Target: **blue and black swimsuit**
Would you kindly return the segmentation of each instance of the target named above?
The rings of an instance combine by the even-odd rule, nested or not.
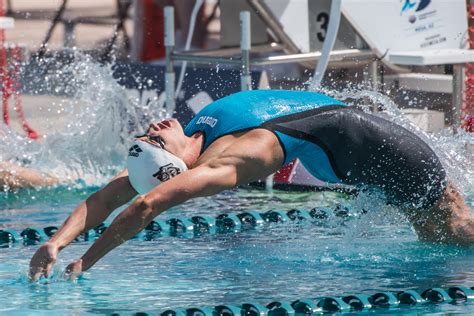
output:
[[[255,90],[235,94],[218,100],[208,105],[195,116],[184,130],[187,136],[200,132],[204,133],[205,140],[202,151],[206,150],[218,137],[257,128],[264,128],[276,134],[285,153],[285,164],[297,157],[309,172],[322,181],[379,188],[383,191],[391,203],[423,207],[429,207],[438,200],[445,186],[446,174],[438,158],[431,148],[416,135],[404,128],[385,119],[369,114],[322,94],[303,91],[265,90]]]

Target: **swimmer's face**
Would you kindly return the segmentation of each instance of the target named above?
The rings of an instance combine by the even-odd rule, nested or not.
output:
[[[175,119],[169,119],[156,123],[151,123],[148,128],[146,132],[145,136],[138,138],[140,139],[163,148],[178,157],[182,158],[186,143],[186,137],[184,133],[183,129],[180,123]]]

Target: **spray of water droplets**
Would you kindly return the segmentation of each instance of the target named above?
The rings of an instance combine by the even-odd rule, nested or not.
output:
[[[62,102],[66,123],[60,132],[45,134],[40,141],[32,141],[16,133],[4,125],[0,125],[0,161],[8,161],[49,173],[72,185],[95,185],[104,183],[124,166],[128,146],[133,135],[143,132],[149,122],[153,120],[159,120],[169,116],[158,101],[144,104],[126,89],[118,84],[113,75],[112,65],[101,65],[93,61],[91,57],[80,53],[76,53],[68,61],[58,60],[53,57],[40,61],[32,78],[40,82],[36,93],[51,92],[58,95],[65,96]]]
[[[449,180],[459,187],[464,194],[468,199],[474,195],[474,170],[473,149],[468,147],[474,145],[472,134],[461,129],[456,130],[454,134],[452,129],[445,129],[438,133],[428,133],[410,121],[403,113],[390,97],[374,91],[360,88],[360,87],[351,86],[340,91],[328,90],[323,90],[323,92],[347,103],[350,105],[357,105],[366,112],[370,112],[375,105],[384,115],[388,115],[391,121],[400,125],[414,133],[430,145],[440,159],[446,170]]]
[[[60,61],[54,56],[39,62],[36,68],[41,70],[32,73],[30,81],[41,81],[42,89],[57,94],[67,96],[64,100],[64,109],[67,120],[66,127],[61,132],[48,134],[39,142],[29,140],[0,124],[0,161],[13,161],[42,171],[51,173],[70,183],[80,182],[87,185],[103,183],[124,166],[127,148],[131,136],[143,131],[144,126],[152,120],[158,120],[169,116],[164,107],[162,98],[146,103],[141,102],[132,94],[119,84],[113,76],[112,66],[98,64],[89,56],[74,51],[73,56],[66,62]],[[367,111],[374,105],[381,109],[395,122],[414,132],[428,143],[441,158],[451,180],[460,187],[465,194],[470,196],[474,195],[474,172],[472,166],[472,155],[466,146],[472,139],[471,134],[460,131],[454,135],[447,131],[437,134],[427,134],[408,120],[394,102],[388,97],[365,87],[350,86],[340,91],[322,89],[322,92],[351,104],[357,104]]]

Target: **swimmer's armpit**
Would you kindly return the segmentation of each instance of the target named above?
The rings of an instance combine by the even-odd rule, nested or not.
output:
[[[34,169],[27,168],[23,167],[10,163],[4,162],[0,162],[0,187],[5,188],[11,190],[23,188],[35,188],[53,186],[59,184],[59,179],[51,175],[46,174]]]

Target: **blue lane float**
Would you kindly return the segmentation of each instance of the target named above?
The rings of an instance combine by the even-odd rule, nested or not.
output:
[[[5,230],[0,230],[0,244],[7,245],[20,241],[21,238],[15,230],[9,229],[3,229]]]
[[[236,232],[241,230],[242,226],[242,223],[239,217],[238,218],[236,214],[222,214],[218,216],[217,215],[216,221],[217,231],[220,233]]]
[[[340,312],[348,312],[351,310],[351,306],[342,300],[342,298],[336,297],[322,297],[317,304],[317,306],[321,308],[323,312],[329,312],[333,313]]]
[[[269,309],[264,306],[257,303],[243,303],[241,309],[242,307],[241,314],[243,316],[267,316]]]
[[[45,241],[45,240],[49,239],[48,235],[45,233],[45,229],[41,228],[33,228],[29,227],[21,231],[20,235],[22,238],[25,245],[29,245],[34,244]]]
[[[451,298],[448,293],[444,289],[440,288],[431,288],[433,289],[428,289],[423,292],[422,292],[421,296],[426,300],[433,303],[441,303],[446,302],[451,300]]]
[[[265,221],[262,216],[262,214],[256,211],[247,211],[237,215],[237,216],[240,220],[243,226],[247,228],[251,228],[259,226],[262,226],[265,222]]]
[[[288,218],[293,221],[310,221],[312,218],[309,211],[308,210],[300,209],[291,209],[293,210],[289,210],[287,213]]]
[[[414,305],[423,303],[427,302],[419,293],[413,290],[406,290],[408,291],[403,291],[398,293],[397,295],[398,301],[399,299],[400,304],[409,305]]]
[[[191,219],[186,218],[182,217],[184,218],[172,218],[167,221],[167,224],[169,224],[171,234],[174,235],[188,234],[192,234],[194,231],[194,224]]]
[[[309,213],[312,219],[323,220],[328,219],[333,210],[329,208],[323,207],[316,207],[318,208],[313,208]]]
[[[315,302],[311,299],[305,298],[303,299],[297,300],[293,302],[292,301],[292,306],[297,314],[312,315],[310,314],[321,312],[322,310],[319,306],[318,308],[317,302]]]
[[[291,302],[285,301],[274,301],[265,305],[255,302],[236,305],[220,305],[213,307],[192,307],[185,309],[170,309],[157,314],[163,316],[275,316],[316,315],[340,313],[348,313],[367,312],[371,313],[382,314],[387,312],[396,313],[398,309],[402,309],[405,313],[409,307],[421,306],[428,303],[435,304],[445,304],[449,303],[454,304],[467,301],[474,299],[474,288],[456,286],[445,289],[439,288],[432,288],[421,292],[411,289],[398,292],[379,292],[372,295],[358,294],[347,295],[342,297],[330,296],[322,297],[314,299],[306,298]]]
[[[381,292],[375,294],[370,297],[369,296],[369,301],[373,306],[378,307],[382,307],[388,309],[392,309],[390,308],[397,307],[400,303],[400,302],[396,295],[390,292]]]
[[[43,230],[47,237],[49,238],[53,236],[56,232],[58,229],[58,227],[54,226],[48,226],[43,229]]]
[[[295,311],[293,307],[290,302],[282,301],[275,301],[266,305],[267,309],[269,310],[268,313],[269,316],[293,316],[295,315]]]
[[[162,220],[154,220],[149,223],[145,229],[145,230],[152,238],[154,235],[167,234],[170,232],[170,226],[166,221]]]
[[[257,303],[246,303],[239,305],[219,305],[215,307],[192,307],[185,309],[169,309],[159,314],[163,316],[278,316],[317,315],[327,313],[351,313],[365,311],[379,311],[418,306],[428,303],[435,304],[457,304],[468,301],[474,300],[474,287],[455,286],[446,289],[440,288],[431,288],[421,292],[411,289],[394,293],[390,292],[380,292],[372,295],[354,294],[341,297],[329,296],[316,299],[307,298],[294,301],[290,303],[286,301],[275,301],[265,305]],[[283,223],[290,221],[295,222],[305,221],[317,224],[331,216],[342,217],[354,216],[349,212],[328,208],[315,208],[311,210],[295,209],[287,211],[273,210],[262,213],[255,211],[249,211],[238,214],[221,214],[216,217],[208,216],[195,216],[189,219],[182,217],[165,220],[154,220],[136,237],[145,240],[150,240],[156,237],[189,234],[210,234],[235,232],[267,225]],[[55,225],[42,228],[27,227],[20,232],[12,229],[6,229],[0,230],[0,246],[7,247],[18,244],[30,245],[45,241],[49,238],[59,229]],[[109,227],[103,223],[96,227],[81,234],[75,241],[88,241],[97,238]]]
[[[189,316],[214,316],[214,309],[209,307],[203,307],[199,308],[190,308],[186,309],[186,315]]]
[[[291,220],[287,213],[287,212],[280,210],[275,210],[277,211],[270,210],[270,211],[263,213],[262,216],[265,221],[271,223],[283,223]]]
[[[349,217],[349,207],[337,205],[333,208],[319,207],[310,210],[302,209],[292,209],[287,211],[281,210],[271,210],[264,212],[259,212],[255,210],[251,210],[236,214],[222,214],[215,217],[204,215],[193,216],[192,218],[181,217],[164,220],[158,219],[154,220],[141,232],[133,237],[136,239],[151,240],[157,237],[164,236],[178,236],[187,237],[196,235],[238,232],[243,230],[259,228],[269,224],[283,224],[289,222],[311,222],[316,224],[320,224],[331,216]],[[16,230],[10,229],[0,230],[0,246],[11,245],[23,241],[24,245],[36,244],[44,241],[52,237],[59,227],[54,226],[48,226],[43,228],[27,228],[18,233]],[[95,239],[102,235],[107,228],[107,224],[102,223],[96,227],[83,233],[75,239],[75,242],[84,241],[90,241]]]
[[[239,307],[232,305],[219,305],[214,308],[216,315],[223,316],[240,316],[241,314],[242,309]]]
[[[351,310],[360,311],[362,311],[367,310],[372,308],[372,304],[370,301],[370,297],[366,295],[361,294],[357,294],[355,295],[349,295],[342,297],[342,300],[351,307]]]
[[[170,309],[165,311],[160,314],[162,316],[186,316],[186,311],[181,309]]]
[[[472,288],[460,287],[450,287],[448,290],[448,295],[452,298],[457,301],[466,301],[469,299],[473,299],[474,297],[474,291]]]
[[[194,225],[196,234],[197,233],[204,233],[215,234],[216,232],[216,221],[217,221],[214,217],[210,216],[203,215],[199,216],[195,216],[191,218],[191,221]]]

